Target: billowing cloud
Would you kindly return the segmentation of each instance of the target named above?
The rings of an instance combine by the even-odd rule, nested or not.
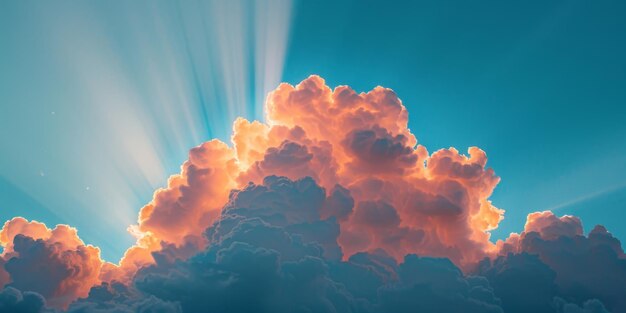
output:
[[[0,257],[3,261],[3,267],[5,271],[5,283],[9,286],[25,291],[32,291],[44,296],[51,307],[60,308],[65,307],[78,298],[87,295],[91,286],[99,282],[100,271],[103,262],[100,258],[100,249],[85,244],[79,239],[76,229],[63,225],[58,225],[53,229],[49,229],[40,223],[28,221],[22,218],[15,218],[5,224],[0,233],[0,240],[5,249]]]
[[[466,312],[502,312],[499,301],[486,279],[479,277],[467,277],[449,259],[423,258],[410,254],[400,264],[380,250],[375,254],[361,253],[342,261],[337,240],[339,233],[335,217],[324,219],[321,213],[330,197],[310,177],[293,181],[284,177],[269,176],[262,185],[250,184],[245,189],[234,191],[218,219],[206,232],[209,243],[205,251],[185,261],[170,261],[155,255],[160,262],[140,270],[135,279],[135,285],[138,290],[149,296],[180,304],[184,312],[194,312],[200,310],[228,312],[406,312],[421,309],[427,311],[442,307],[444,312],[462,309]],[[383,204],[366,203],[372,210]]]
[[[488,199],[499,180],[491,169],[486,168],[486,154],[477,148],[470,148],[468,156],[463,156],[454,149],[442,150],[429,155],[425,147],[417,144],[416,138],[408,129],[408,113],[394,92],[389,89],[378,87],[367,93],[358,94],[345,85],[331,90],[319,76],[312,76],[296,86],[282,84],[267,97],[267,125],[252,123],[242,120],[235,123],[233,140],[238,158],[250,165],[239,178],[240,182],[251,181],[259,183],[267,175],[282,175],[295,180],[309,175],[329,191],[338,183],[349,191],[354,202],[353,212],[346,211],[338,217],[341,229],[339,242],[346,256],[362,251],[384,250],[398,260],[410,253],[449,257],[462,266],[480,260],[493,246],[489,241],[488,230],[495,228],[502,217],[503,211],[494,207]],[[377,213],[378,209],[369,209],[375,204],[384,211],[389,222],[396,224],[383,231],[365,231],[380,224],[367,224],[368,216]],[[254,132],[254,141],[243,135]]]
[[[145,296],[123,284],[118,282],[110,284],[105,282],[100,285],[93,287],[89,293],[88,297],[80,299],[76,302],[72,303],[67,312],[72,313],[134,313],[138,312],[171,313],[178,313],[183,312],[179,304],[170,302],[164,301],[153,296]]]
[[[494,207],[488,199],[499,180],[491,169],[486,168],[486,154],[476,147],[469,148],[469,156],[462,155],[452,148],[429,154],[408,128],[408,113],[392,90],[378,87],[367,93],[358,94],[345,85],[331,90],[319,76],[312,76],[296,86],[282,84],[267,97],[267,123],[251,122],[240,118],[234,122],[231,148],[215,139],[192,149],[180,173],[171,177],[166,188],[156,191],[153,200],[141,210],[138,223],[133,230],[141,240],[123,259],[119,268],[107,269],[106,277],[128,281],[137,268],[154,262],[150,255],[161,247],[161,242],[179,245],[194,243],[200,250],[206,244],[201,234],[215,219],[226,202],[231,189],[244,187],[250,182],[261,184],[266,176],[277,175],[295,180],[310,177],[333,195],[338,202],[325,208],[322,213],[325,217],[335,216],[341,230],[339,241],[344,257],[363,251],[382,249],[399,261],[408,253],[447,257],[462,266],[478,261],[495,248],[489,240],[489,230],[495,228],[502,217],[503,211]],[[379,208],[396,224],[381,231],[366,230],[376,226],[367,215],[377,214]]]
[[[355,304],[349,293],[342,286],[328,278],[328,266],[324,260],[341,260],[340,250],[336,242],[339,231],[337,223],[333,217],[323,220],[320,214],[327,198],[325,191],[310,178],[293,181],[283,177],[270,176],[265,179],[263,185],[250,184],[241,190],[234,191],[215,224],[207,229],[206,235],[210,243],[205,251],[185,261],[173,261],[156,256],[157,264],[140,270],[135,279],[135,284],[142,292],[169,301],[180,303],[185,312],[205,311],[228,312],[291,312],[298,311],[329,312],[333,311],[346,312],[354,311]],[[242,294],[247,301],[239,301]]]
[[[183,164],[181,173],[169,178],[167,188],[155,191],[153,200],[140,210],[138,231],[148,233],[163,241],[174,243],[183,243],[187,237],[200,235],[217,214],[226,201],[230,190],[235,187],[234,180],[238,170],[232,149],[220,141],[212,140],[192,149],[189,153],[189,160]]]
[[[493,244],[489,231],[496,228],[505,213],[489,200],[500,179],[487,165],[486,152],[471,146],[464,155],[453,147],[430,153],[408,129],[408,111],[393,91],[379,86],[366,93],[358,93],[344,85],[331,90],[319,76],[312,76],[295,86],[283,83],[266,98],[266,122],[235,120],[230,145],[214,139],[192,149],[179,174],[170,177],[165,188],[155,191],[153,199],[140,210],[137,224],[128,228],[137,239],[117,265],[100,260],[98,248],[83,244],[73,228],[61,224],[54,229],[18,217],[6,223],[0,232],[0,244],[5,249],[0,258],[0,285],[6,285],[7,304],[24,306],[36,297],[46,298],[48,307],[78,312],[193,312],[197,311],[242,312],[402,312],[406,311],[523,312],[579,312],[626,311],[625,294],[618,290],[626,282],[625,257],[619,241],[600,225],[585,236],[580,219],[543,212],[530,214],[523,232]]]
[[[379,312],[386,312],[484,312],[501,313],[500,300],[494,295],[493,290],[487,280],[481,277],[465,277],[462,273],[449,259],[431,258],[421,258],[414,255],[408,255],[398,269],[398,281],[379,288]]]
[[[6,261],[4,258],[5,257],[0,257],[0,289],[3,285],[4,286],[10,282],[10,275],[6,271],[4,268]]]
[[[558,288],[558,294],[569,300],[580,303],[593,298],[600,300],[607,307],[613,311],[618,312],[626,311],[626,291],[623,287],[626,280],[626,259],[621,243],[602,226],[596,226],[585,237],[581,221],[577,218],[572,216],[557,217],[551,212],[542,212],[532,213],[528,217],[524,232],[520,234],[512,234],[507,240],[498,242],[501,254],[508,258],[517,253],[528,253],[536,256],[554,272],[554,282]]]
[[[45,308],[45,300],[41,295],[34,292],[23,292],[10,286],[0,290],[0,313],[40,313],[49,312],[49,310]]]
[[[601,302],[596,299],[588,300],[586,301],[580,306],[574,303],[570,303],[560,298],[556,297],[554,300],[554,306],[556,310],[556,313],[609,313]]]
[[[500,298],[502,302],[502,307],[506,313],[510,313],[535,312],[539,313],[546,312],[553,312],[552,302],[557,288],[554,282],[556,274],[551,268],[542,262],[536,255],[532,255],[525,253],[519,254],[510,254],[506,256],[501,256],[493,260],[487,259],[482,261],[476,274],[486,277],[492,285],[495,291],[496,296]]]

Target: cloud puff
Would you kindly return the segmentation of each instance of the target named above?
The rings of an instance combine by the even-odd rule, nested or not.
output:
[[[626,260],[620,241],[614,237],[602,226],[596,226],[586,237],[583,233],[582,224],[578,218],[570,216],[557,217],[551,212],[538,212],[529,215],[527,221],[524,232],[520,234],[512,234],[507,240],[498,242],[501,258],[510,259],[516,254],[531,254],[535,256],[554,272],[554,283],[557,288],[553,294],[576,303],[582,303],[590,299],[598,299],[612,311],[621,312],[626,310],[626,291],[623,287],[626,280]],[[540,273],[535,270],[528,270],[529,272]]]
[[[230,190],[235,187],[233,180],[237,172],[233,151],[225,144],[216,140],[212,140],[192,149],[189,153],[189,160],[183,164],[181,173],[169,178],[167,188],[157,190],[152,201],[140,210],[138,231],[149,233],[161,240],[172,243],[184,243],[187,236],[196,236],[202,233],[210,224],[212,220],[226,201]]]
[[[569,303],[564,300],[560,298],[556,297],[554,300],[554,306],[556,310],[556,313],[609,313],[601,302],[596,299],[586,301],[580,306],[574,303]]]
[[[0,288],[1,288],[10,282],[10,275],[6,271],[4,268],[6,261],[3,257],[0,256]]]
[[[502,307],[506,313],[527,312],[553,312],[552,302],[553,298],[556,294],[556,287],[554,280],[556,275],[552,269],[541,261],[537,256],[524,253],[520,254],[510,254],[506,256],[501,256],[493,260],[487,259],[482,261],[476,274],[486,277],[493,287],[496,295],[502,302]]]
[[[378,304],[380,312],[484,312],[501,313],[500,301],[493,293],[492,289],[487,280],[481,277],[464,277],[463,273],[447,259],[433,258],[423,258],[412,255],[408,255],[398,269],[398,275],[399,281],[392,284],[383,286],[379,290],[380,303]]]
[[[17,289],[11,287],[7,287],[0,291],[0,313],[40,313],[49,312],[49,310],[45,308],[45,300],[41,295],[34,292],[23,292]]]
[[[334,217],[322,221],[320,213],[327,198],[324,190],[310,178],[293,181],[283,177],[271,176],[265,179],[263,185],[250,184],[246,188],[232,192],[229,200],[216,223],[205,232],[210,244],[205,251],[187,260],[170,262],[166,259],[157,257],[158,263],[140,270],[135,279],[135,284],[140,291],[168,301],[179,302],[186,313],[201,310],[227,312],[292,312],[299,311],[322,312],[354,312],[356,305],[348,291],[328,277],[328,266],[325,259],[340,260],[340,250],[335,240],[340,231]]]
[[[136,292],[136,291],[123,284],[116,282],[110,284],[105,282],[100,285],[94,286],[90,291],[88,297],[79,300],[71,304],[67,312],[70,313],[134,313],[138,312],[153,313],[179,313],[183,311],[178,303],[164,301],[153,296],[145,296]]]
[[[0,257],[4,260],[4,269],[8,275],[8,286],[27,291],[34,291],[48,299],[48,305],[58,308],[65,307],[78,298],[86,296],[91,286],[99,282],[100,271],[103,262],[100,258],[100,249],[85,244],[79,239],[76,229],[63,225],[58,225],[52,230],[37,222],[29,222],[21,218],[15,218],[5,224],[0,234],[5,250]]]

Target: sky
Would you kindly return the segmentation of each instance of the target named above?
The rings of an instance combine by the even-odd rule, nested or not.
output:
[[[505,218],[492,233],[495,240],[522,231],[527,213],[548,209],[582,217],[586,230],[603,223],[617,238],[626,239],[624,203],[626,192],[626,72],[625,2],[619,1],[533,1],[512,4],[494,0],[478,3],[398,1],[383,4],[372,1],[280,1],[241,6],[234,2],[130,2],[38,3],[24,1],[0,3],[0,221],[19,215],[51,225],[62,223],[76,227],[84,241],[99,246],[105,259],[115,262],[134,241],[125,228],[136,222],[137,213],[151,198],[155,189],[166,185],[168,175],[177,173],[190,148],[212,138],[229,139],[235,118],[264,119],[263,96],[283,81],[295,84],[312,74],[321,75],[329,86],[348,85],[361,92],[380,85],[393,89],[409,111],[409,128],[430,151],[453,146],[463,152],[472,145],[487,151],[488,165],[502,178],[491,199],[496,206],[506,210]]]

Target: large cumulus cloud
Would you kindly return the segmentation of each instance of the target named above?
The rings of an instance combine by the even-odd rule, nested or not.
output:
[[[460,270],[451,263],[449,259],[433,258],[421,258],[414,255],[408,255],[398,269],[398,281],[379,287],[379,306],[378,311],[383,312],[488,312],[496,313],[503,312],[500,306],[500,300],[494,295],[493,290],[487,280],[481,277],[464,277]]]
[[[195,245],[199,250],[207,244],[200,234],[212,224],[233,188],[243,188],[250,182],[260,184],[266,176],[277,175],[295,179],[310,177],[327,190],[336,190],[337,197],[350,193],[349,203],[327,208],[323,214],[336,217],[340,228],[339,243],[345,257],[363,251],[382,249],[399,261],[409,252],[451,258],[457,265],[464,266],[481,259],[493,248],[488,231],[496,227],[504,212],[493,206],[488,199],[500,179],[486,165],[486,154],[473,146],[466,157],[453,148],[429,154],[408,128],[408,112],[392,90],[378,87],[367,93],[358,94],[345,85],[331,90],[319,76],[311,76],[296,86],[282,84],[268,96],[266,105],[267,123],[237,119],[233,126],[232,147],[214,139],[192,149],[179,174],[170,177],[167,187],[156,191],[153,200],[141,210],[138,222],[132,229],[138,240],[137,245],[131,248],[117,267],[105,265],[105,279],[129,281],[138,268],[155,262],[150,253],[160,250],[163,242],[178,245]],[[395,227],[388,227],[383,231],[369,231],[377,227],[368,216],[377,212],[368,208],[374,203],[397,217]]]
[[[140,210],[137,222],[128,229],[138,240],[117,264],[101,261],[98,248],[83,244],[72,227],[60,225],[51,230],[43,224],[19,218],[7,222],[0,232],[0,287],[7,285],[0,305],[41,310],[61,309],[73,312],[250,312],[400,312],[417,310],[427,312],[579,312],[626,311],[625,294],[618,288],[626,283],[625,257],[619,241],[600,225],[584,236],[582,224],[576,217],[558,217],[548,211],[531,214],[523,231],[495,244],[488,238],[505,214],[489,200],[500,179],[487,165],[486,152],[471,146],[465,155],[453,147],[430,153],[408,129],[408,111],[393,91],[379,86],[364,94],[343,85],[331,90],[319,76],[311,76],[296,86],[282,84],[267,96],[265,122],[236,119],[230,145],[214,139],[192,149],[179,174],[169,177],[166,187],[155,191],[153,199]]]
[[[397,260],[401,260],[408,252],[451,258],[457,265],[464,266],[481,259],[493,248],[488,231],[496,227],[504,212],[494,207],[488,199],[500,179],[486,165],[486,154],[478,148],[470,148],[466,157],[452,148],[429,154],[425,147],[417,144],[416,137],[409,131],[407,110],[392,90],[378,87],[367,93],[358,94],[345,85],[331,90],[319,76],[311,76],[296,86],[282,84],[267,97],[267,123],[237,119],[233,125],[232,147],[216,140],[207,142],[191,150],[180,174],[171,177],[166,188],[156,191],[153,200],[141,210],[138,222],[132,229],[139,239],[137,245],[130,249],[118,267],[107,266],[107,279],[129,280],[138,268],[154,262],[150,253],[160,249],[162,242],[179,245],[194,244],[199,250],[207,244],[200,234],[212,224],[233,188],[243,188],[250,182],[261,184],[266,176],[277,175],[295,180],[310,177],[324,188],[349,201],[326,208],[324,217],[335,217],[340,227],[339,242],[345,257],[363,251],[382,249]],[[381,225],[375,220],[379,210],[384,210],[394,224],[379,231]]]
[[[408,128],[408,112],[392,90],[378,87],[367,93],[358,94],[345,85],[331,90],[320,77],[312,76],[296,86],[282,84],[267,97],[267,115],[269,126],[264,129],[268,137],[252,150],[250,142],[245,142],[247,148],[241,151],[245,159],[252,159],[251,152],[269,151],[277,144],[289,139],[307,147],[331,146],[318,153],[308,148],[311,157],[307,168],[315,173],[316,180],[328,190],[338,183],[351,191],[355,204],[354,214],[340,221],[341,233],[339,241],[346,255],[382,249],[398,260],[410,253],[449,257],[462,266],[481,259],[491,247],[488,230],[496,227],[504,212],[494,207],[488,199],[499,180],[491,169],[486,168],[486,154],[477,148],[470,148],[468,156],[461,155],[453,148],[429,154],[425,147],[418,145],[416,138]],[[368,215],[379,211],[370,209],[375,202],[384,211],[395,225],[383,231],[374,232],[369,229],[381,226],[377,223],[363,225],[372,220]],[[297,179],[309,174],[301,171],[277,173]],[[235,134],[239,133],[239,124],[244,131],[251,129],[245,121],[235,125]],[[288,130],[278,131],[282,128],[298,129],[298,136],[293,136]],[[238,151],[241,136],[233,138]],[[311,162],[316,158],[330,160],[326,162]],[[243,176],[258,182],[258,178]]]

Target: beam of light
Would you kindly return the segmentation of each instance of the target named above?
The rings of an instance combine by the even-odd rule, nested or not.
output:
[[[586,202],[593,199],[618,191],[626,188],[626,185],[622,185],[614,186],[604,189],[571,199],[545,209],[550,211],[554,211],[569,207]]]
[[[233,120],[239,116],[255,119],[263,118],[261,98],[281,80],[292,5],[290,0],[253,1],[238,0],[234,1],[146,2],[101,2],[85,3],[65,2],[39,6],[24,23],[45,30],[45,53],[57,69],[51,76],[73,87],[46,99],[44,109],[32,103],[27,104],[54,116],[45,116],[60,123],[52,128],[43,129],[39,139],[52,152],[43,157],[36,142],[16,144],[3,160],[1,175],[47,207],[66,222],[77,226],[86,241],[103,247],[105,258],[116,260],[132,239],[126,237],[126,225],[134,223],[139,209],[150,199],[155,189],[164,186],[169,175],[177,172],[189,148],[215,137],[228,141]],[[91,232],[83,225],[88,215],[103,222]],[[33,85],[57,85],[47,76]],[[108,238],[104,230],[109,227],[118,237]],[[11,168],[5,167],[4,163],[17,165]]]
[[[256,84],[255,89],[255,117],[263,116],[263,104],[267,93],[276,87],[281,81],[286,51],[289,28],[291,7],[292,5],[290,0],[264,1],[257,2],[257,6],[255,18],[255,80]]]

